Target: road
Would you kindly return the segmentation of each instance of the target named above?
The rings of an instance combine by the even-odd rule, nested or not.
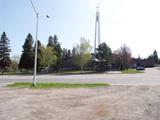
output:
[[[51,82],[68,83],[109,83],[113,85],[160,85],[160,68],[148,68],[150,69],[145,69],[147,70],[143,73],[135,74],[121,74],[115,73],[97,74],[79,75],[41,75],[37,76],[37,82]],[[4,85],[9,83],[20,82],[32,82],[32,76],[12,75],[14,76],[0,76],[0,85]]]

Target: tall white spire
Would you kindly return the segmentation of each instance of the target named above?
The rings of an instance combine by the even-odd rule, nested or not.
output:
[[[94,54],[96,54],[96,48],[101,44],[101,40],[100,29],[100,17],[99,6],[97,6],[96,18],[95,25],[95,35],[94,48]]]

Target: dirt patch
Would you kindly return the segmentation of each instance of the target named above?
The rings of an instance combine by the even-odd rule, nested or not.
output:
[[[12,120],[10,119],[17,120],[160,120],[160,86],[112,86],[107,88],[87,89],[52,89],[44,90],[22,89],[11,89],[4,87],[0,87],[0,119],[3,120]]]

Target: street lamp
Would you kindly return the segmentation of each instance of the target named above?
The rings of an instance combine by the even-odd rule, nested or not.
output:
[[[39,21],[39,14],[36,9],[32,1],[33,0],[30,0],[30,2],[32,6],[36,16],[36,32],[35,45],[35,50],[34,63],[34,70],[33,81],[33,85],[36,86],[37,84],[36,78],[37,72],[37,54],[38,40],[38,35]],[[47,18],[50,18],[50,16],[46,15]]]

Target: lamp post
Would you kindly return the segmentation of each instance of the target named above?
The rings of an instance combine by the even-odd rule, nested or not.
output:
[[[36,37],[35,41],[36,39],[35,44],[35,52],[34,65],[34,72],[33,81],[33,85],[36,86],[37,84],[36,80],[37,68],[37,54],[38,40],[38,32],[39,18],[39,13],[37,13],[36,16],[37,20],[36,27]]]
[[[36,32],[35,45],[35,50],[34,63],[34,70],[33,81],[33,85],[36,86],[37,84],[36,78],[37,72],[37,48],[38,44],[37,46],[38,42],[38,33],[39,19],[39,13],[37,12],[33,3],[32,0],[30,0],[30,2],[32,6],[36,16]]]
[[[33,0],[30,0],[30,2],[32,6],[36,16],[36,31],[35,44],[35,50],[34,63],[34,70],[33,81],[33,85],[36,86],[37,84],[36,78],[37,74],[37,53],[38,49],[37,51],[38,45],[38,35],[39,21],[39,14],[36,9],[32,1]],[[50,16],[48,15],[46,15],[46,18],[50,18]]]

